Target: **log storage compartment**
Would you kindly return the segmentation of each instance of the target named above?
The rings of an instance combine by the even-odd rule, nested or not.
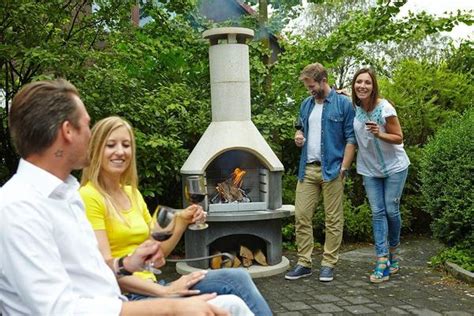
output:
[[[209,255],[214,248],[213,244],[221,238],[226,237],[233,237],[235,241],[241,241],[240,235],[250,236],[256,240],[250,244],[250,248],[255,248],[259,244],[259,240],[263,240],[266,249],[261,249],[265,254],[268,265],[275,265],[280,263],[282,259],[282,246],[281,219],[288,216],[292,209],[283,207],[282,209],[274,211],[270,210],[266,211],[226,212],[209,214],[208,218],[209,228],[199,231],[187,230],[185,234],[185,249],[187,258],[194,258]],[[192,267],[205,269],[209,267],[209,261],[189,262]],[[216,246],[215,250],[226,251],[232,251],[229,249],[222,248]],[[232,248],[238,251],[238,246]]]

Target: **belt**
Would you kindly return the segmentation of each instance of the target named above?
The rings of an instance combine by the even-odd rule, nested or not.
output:
[[[321,162],[319,161],[311,161],[313,162],[308,162],[307,165],[314,165],[321,166]]]

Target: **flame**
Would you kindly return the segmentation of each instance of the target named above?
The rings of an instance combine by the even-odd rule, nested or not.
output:
[[[232,181],[235,186],[239,188],[241,187],[243,178],[245,176],[246,172],[246,171],[239,168],[235,168],[232,174]]]

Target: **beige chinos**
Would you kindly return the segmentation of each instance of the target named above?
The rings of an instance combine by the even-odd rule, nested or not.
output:
[[[305,176],[303,181],[298,181],[296,190],[295,207],[296,243],[298,250],[298,264],[310,268],[312,267],[312,260],[311,256],[314,248],[313,227],[312,219],[316,208],[322,196],[323,197],[325,216],[325,226],[326,230],[325,235],[324,251],[321,265],[333,268],[336,264],[338,260],[338,252],[342,241],[344,220],[343,213],[343,181],[340,176],[328,182],[324,182],[322,178],[321,167],[314,164],[307,164],[305,171]]]

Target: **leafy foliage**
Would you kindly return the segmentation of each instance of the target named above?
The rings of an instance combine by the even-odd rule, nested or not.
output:
[[[474,128],[474,108],[470,108],[461,118],[454,119],[442,129],[438,131],[425,148],[420,171],[422,183],[421,191],[425,198],[425,208],[433,217],[432,229],[435,236],[449,245],[460,244],[470,248],[474,242],[473,220],[474,216],[474,195],[472,174],[474,174],[474,143],[472,139],[472,132]]]
[[[459,114],[472,104],[472,100],[474,96],[474,88],[472,84],[472,79],[469,74],[456,72],[449,69],[445,62],[438,64],[426,61],[405,60],[398,64],[390,78],[382,78],[380,85],[382,94],[396,104],[398,114],[403,125],[405,140],[406,145],[422,145],[426,143],[428,138],[445,122],[450,118]]]
[[[431,264],[436,267],[440,267],[444,265],[448,261],[456,264],[466,270],[470,272],[474,272],[474,252],[472,247],[463,248],[459,246],[454,247],[445,249],[431,259]]]
[[[165,7],[150,6],[145,8],[153,20],[140,29],[122,29],[109,35],[107,47],[94,62],[94,66],[89,69],[83,80],[77,80],[91,115],[94,121],[110,115],[119,115],[130,121],[135,129],[137,140],[137,166],[139,170],[141,188],[151,206],[161,203],[177,207],[181,206],[180,196],[175,193],[180,191],[179,169],[210,121],[207,45],[182,16],[175,16]]]
[[[91,15],[91,8],[87,1],[70,1],[54,0],[41,2],[26,0],[5,0],[0,7],[0,15],[2,19],[0,26],[1,41],[0,54],[0,87],[5,95],[6,107],[0,110],[0,141],[1,161],[6,170],[7,176],[12,175],[16,169],[18,158],[15,153],[8,137],[8,125],[7,120],[10,101],[18,90],[25,84],[31,81],[44,78],[65,77],[73,73],[78,76],[88,70],[92,59],[97,53],[96,48],[112,29],[123,26],[123,20],[127,21],[127,27],[129,27],[129,14],[132,1],[111,2],[107,1],[95,1],[101,8]],[[4,177],[0,183],[4,182]]]
[[[180,206],[180,197],[174,193],[180,191],[179,169],[209,122],[209,92],[207,54],[207,45],[185,17],[172,12],[188,12],[192,5],[189,1],[166,2],[161,6],[145,5],[144,10],[153,20],[142,28],[133,28],[130,23],[130,10],[135,1],[96,1],[98,8],[92,15],[84,1],[50,1],[39,5],[32,1],[23,1],[17,6],[9,5],[8,10],[1,13],[9,18],[4,22],[13,26],[5,29],[5,45],[0,52],[2,60],[2,89],[7,90],[7,100],[26,82],[43,78],[66,77],[77,86],[92,118],[92,123],[108,115],[119,115],[130,121],[135,128],[137,139],[137,156],[141,188],[151,204],[159,203]],[[7,161],[4,179],[15,171],[17,158],[8,142],[8,137],[2,137],[2,161]],[[7,135],[8,108],[1,110],[3,127],[2,134]],[[39,13],[31,25],[25,18],[33,8]],[[18,34],[17,29],[29,31]],[[78,17],[75,21],[75,12],[79,12]]]

